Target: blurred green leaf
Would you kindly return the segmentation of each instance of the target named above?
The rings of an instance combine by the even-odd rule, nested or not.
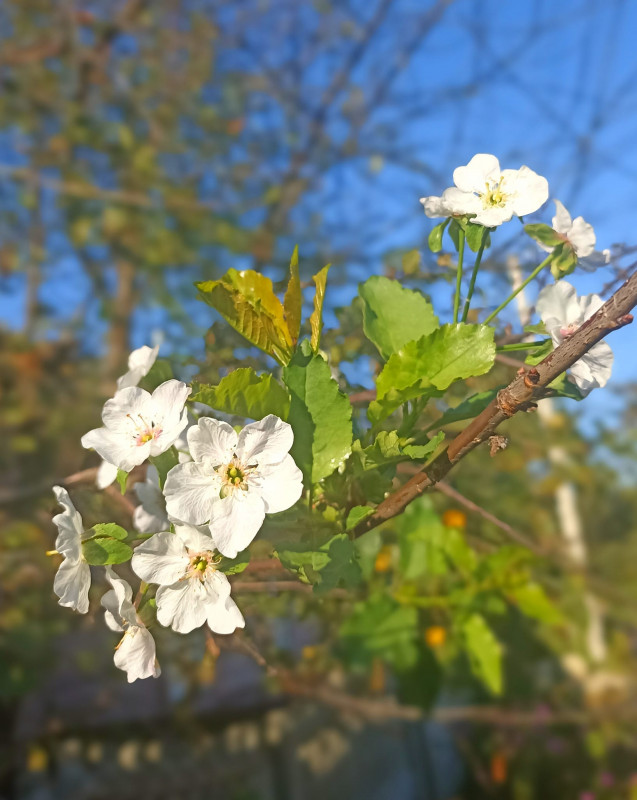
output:
[[[469,656],[473,672],[487,687],[493,694],[502,694],[502,647],[482,615],[475,613],[462,622],[462,633],[466,649]]]
[[[312,349],[316,354],[319,350],[323,324],[322,319],[322,315],[328,272],[331,265],[328,264],[313,277],[315,288],[314,307],[310,319],[311,338],[310,341]]]
[[[297,342],[299,337],[301,321],[302,303],[302,296],[298,262],[298,245],[296,245],[290,263],[290,277],[284,299],[284,310],[285,318],[293,344]]]

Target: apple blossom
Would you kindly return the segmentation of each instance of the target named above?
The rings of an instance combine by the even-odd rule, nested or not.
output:
[[[159,344],[152,348],[145,345],[132,351],[129,356],[128,361],[128,371],[123,375],[117,379],[117,386],[118,390],[133,386],[137,386],[140,380],[147,375],[155,362],[159,351]]]
[[[547,329],[556,347],[572,334],[603,305],[602,299],[594,294],[578,298],[574,287],[564,280],[543,288],[538,297],[536,308]],[[610,377],[613,363],[613,353],[608,344],[602,341],[590,348],[570,369],[571,374],[581,392],[587,394],[594,388],[604,386]]]
[[[134,489],[140,502],[133,514],[133,524],[137,531],[144,533],[154,533],[167,530],[170,525],[166,511],[165,500],[160,488],[158,472],[154,466],[150,465],[148,467],[145,481],[134,484]]]
[[[105,569],[107,578],[112,588],[103,595],[101,603],[105,610],[105,622],[112,631],[125,633],[117,646],[114,656],[114,663],[116,667],[126,672],[129,683],[150,677],[159,677],[161,670],[156,658],[156,651],[154,639],[138,615],[132,600],[132,587],[117,575],[108,565]]]
[[[171,447],[187,424],[187,412],[184,406],[191,389],[185,383],[175,380],[168,380],[155,389],[152,395],[139,387],[127,387],[116,392],[114,397],[105,403],[102,413],[103,427],[88,432],[81,439],[82,447],[93,448],[108,462],[127,472],[151,456],[159,455]]]
[[[552,220],[552,227],[564,240],[571,247],[577,258],[577,263],[587,271],[592,271],[598,267],[608,263],[610,259],[610,250],[595,251],[596,237],[593,227],[580,215],[573,220],[569,212],[559,200],[554,200],[556,208],[556,213]],[[538,242],[541,248],[547,252],[552,252],[554,248]]]
[[[171,626],[176,632],[186,634],[206,623],[215,633],[228,634],[245,624],[242,614],[230,596],[230,584],[225,574],[216,569],[221,558],[216,551],[215,544],[210,536],[190,526],[178,525],[175,533],[161,531],[135,549],[132,560],[132,568],[142,580],[159,585],[156,596],[158,622],[165,626]]]
[[[109,486],[116,480],[118,471],[117,466],[108,462],[109,461],[102,460],[97,472],[96,479],[96,486],[101,490]]]
[[[495,227],[511,219],[513,215],[521,216],[532,213],[541,207],[548,198],[548,181],[524,165],[518,170],[506,169],[501,171],[498,159],[491,154],[476,154],[466,166],[456,168],[453,175],[455,186],[446,189],[441,197],[435,196],[420,198],[428,217],[453,216],[471,216],[471,222],[488,227]]]
[[[207,417],[201,419],[188,431],[188,443],[193,462],[176,465],[168,474],[164,488],[169,516],[194,525],[209,523],[210,532],[219,551],[231,559],[248,546],[262,525],[266,514],[286,510],[296,503],[303,491],[302,474],[289,454],[293,441],[292,427],[274,415],[269,415],[260,421],[248,424],[238,435],[228,423]]]
[[[84,614],[89,611],[89,600],[88,596],[91,579],[90,568],[83,555],[82,548],[83,525],[81,516],[74,506],[67,491],[63,487],[55,486],[53,488],[58,504],[64,508],[63,512],[53,517],[53,522],[59,530],[55,543],[55,550],[64,557],[54,580],[54,592],[59,598],[59,605],[70,608]]]

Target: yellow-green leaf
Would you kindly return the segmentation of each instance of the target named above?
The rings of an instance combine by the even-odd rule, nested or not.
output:
[[[313,277],[315,285],[314,309],[310,317],[311,337],[311,347],[315,353],[319,350],[322,328],[322,312],[328,272],[331,265],[329,263]]]
[[[290,264],[290,277],[284,299],[284,310],[285,318],[292,341],[295,345],[298,340],[301,322],[302,298],[301,287],[298,263],[298,244],[294,250]]]

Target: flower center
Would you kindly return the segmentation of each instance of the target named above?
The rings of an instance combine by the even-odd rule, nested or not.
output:
[[[496,182],[485,182],[486,191],[479,195],[482,201],[483,206],[485,209],[491,207],[504,207],[508,201],[509,195],[503,191],[503,186],[504,178],[502,177]]]
[[[138,447],[158,438],[162,432],[162,428],[153,421],[149,424],[141,415],[134,415],[128,414],[127,417],[132,423],[133,429],[132,437]]]
[[[189,553],[190,559],[186,574],[186,578],[196,579],[203,582],[208,574],[214,571],[219,560],[211,551],[196,553]]]
[[[235,454],[230,462],[217,468],[217,471],[221,478],[222,484],[220,495],[223,499],[238,490],[247,491],[249,486],[248,479],[256,469],[256,465],[249,465],[243,464]]]

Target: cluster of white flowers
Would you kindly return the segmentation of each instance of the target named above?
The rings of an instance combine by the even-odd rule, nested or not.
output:
[[[214,633],[228,634],[245,625],[244,618],[230,595],[230,582],[220,567],[223,557],[233,559],[255,538],[267,515],[293,507],[303,492],[302,474],[289,453],[294,438],[290,425],[273,415],[245,426],[238,435],[228,423],[205,416],[194,422],[184,406],[192,389],[179,380],[167,380],[151,394],[133,384],[150,370],[158,349],[142,348],[131,355],[128,373],[118,381],[118,392],[105,403],[102,414],[103,426],[82,436],[82,446],[96,450],[110,470],[128,471],[175,446],[179,463],[168,472],[162,493],[157,468],[149,464],[145,480],[134,487],[141,504],[134,511],[133,526],[147,540],[135,548],[131,562],[132,571],[144,582],[158,586],[155,597],[158,623],[184,635],[206,623]],[[130,585],[107,566],[106,577],[112,588],[102,597],[108,628],[125,633],[115,652],[114,665],[126,671],[129,681],[159,675],[154,639],[138,614]],[[54,487],[57,500],[65,509],[52,520],[59,529],[55,550],[64,557],[53,586],[61,604],[84,614],[89,610],[90,568],[81,550],[85,534],[82,519],[64,488]]]
[[[480,153],[474,156],[467,165],[456,168],[453,174],[455,186],[446,189],[441,196],[431,196],[420,198],[428,217],[464,218],[471,223],[494,229],[511,219],[535,212],[549,199],[548,181],[526,166],[516,169],[501,169],[498,159],[493,155]],[[544,288],[538,297],[537,310],[556,347],[600,308],[603,302],[596,294],[578,298],[574,287],[564,281],[559,282]],[[546,252],[551,253],[564,244],[573,254],[578,265],[589,272],[610,262],[610,250],[596,251],[596,236],[593,227],[580,216],[573,219],[561,201],[555,200],[556,213],[552,220],[552,229],[559,244],[537,243]],[[610,347],[604,342],[600,342],[570,368],[571,376],[583,395],[606,384],[611,374],[613,357]]]

